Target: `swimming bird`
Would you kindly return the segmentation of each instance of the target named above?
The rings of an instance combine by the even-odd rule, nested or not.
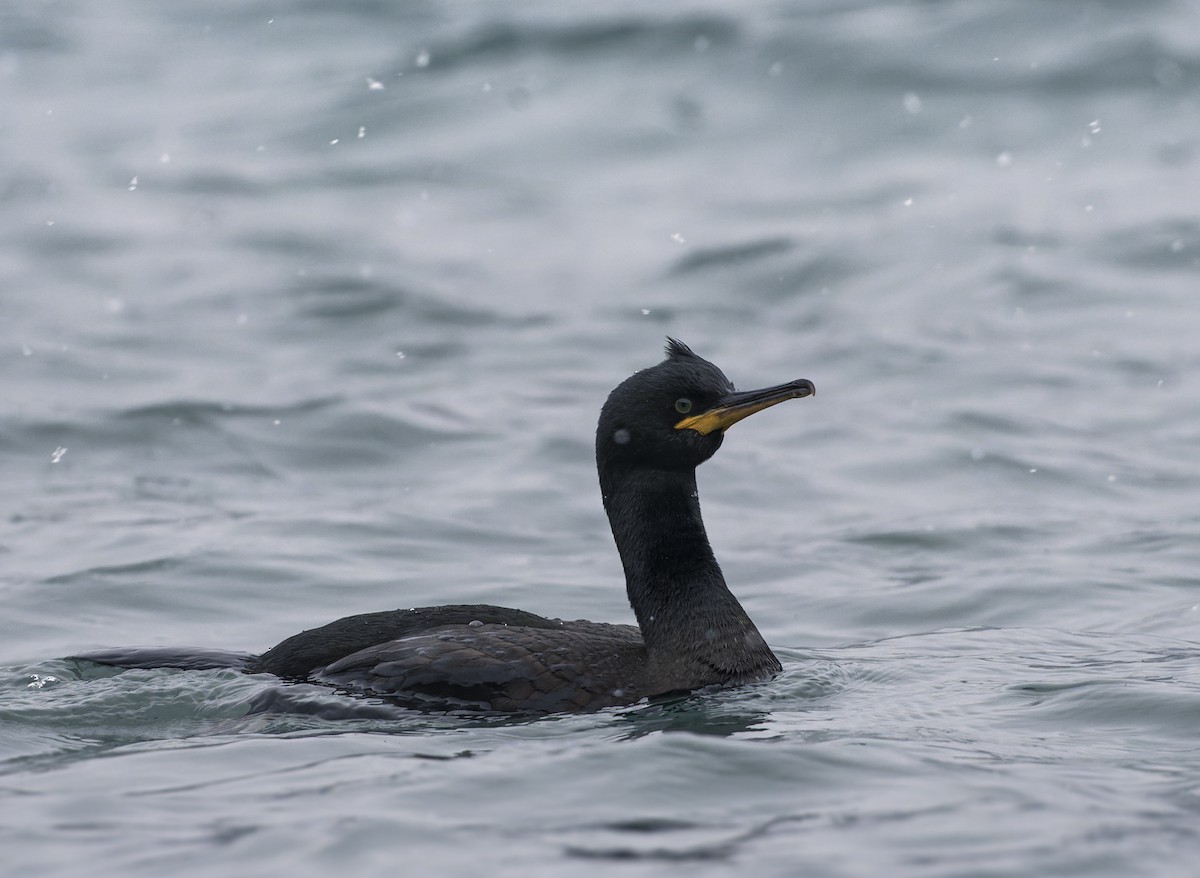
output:
[[[635,373],[614,389],[603,406],[596,433],[596,460],[603,503],[624,569],[627,593],[637,625],[551,619],[520,610],[487,605],[454,605],[395,610],[350,616],[287,638],[261,655],[201,649],[115,649],[80,655],[75,658],[123,668],[167,667],[193,669],[232,668],[332,686],[342,691],[379,696],[400,705],[436,710],[468,710],[508,713],[542,713],[591,710],[715,686],[739,685],[770,678],[781,670],[780,663],[726,583],[707,538],[697,494],[696,468],[720,449],[727,429],[741,419],[784,401],[813,395],[814,383],[801,379],[758,390],[738,392],[720,369],[674,338],[668,338],[665,361]]]

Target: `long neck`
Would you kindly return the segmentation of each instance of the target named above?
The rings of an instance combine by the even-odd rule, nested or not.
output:
[[[722,680],[752,679],[777,671],[780,666],[747,614],[727,587],[708,540],[701,516],[694,471],[633,470],[600,473],[604,504],[624,568],[628,596],[652,659],[693,664],[707,669]]]

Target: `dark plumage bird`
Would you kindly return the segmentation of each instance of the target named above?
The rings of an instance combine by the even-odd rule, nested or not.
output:
[[[138,649],[96,652],[76,658],[118,667],[233,668],[385,697],[399,704],[434,709],[535,713],[588,710],[716,685],[734,685],[770,678],[782,666],[727,585],[712,552],[701,517],[694,470],[720,448],[728,426],[771,405],[815,393],[811,381],[798,380],[759,390],[737,392],[721,370],[679,341],[668,339],[666,360],[631,376],[614,389],[603,407],[596,434],[596,457],[603,502],[624,568],[628,595],[638,626],[552,619],[517,610],[487,605],[452,605],[349,616],[288,638],[261,655],[206,650]]]

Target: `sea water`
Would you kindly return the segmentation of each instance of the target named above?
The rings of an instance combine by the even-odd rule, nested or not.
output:
[[[1200,21],[1191,2],[857,2],[610,4],[329,3],[16,0],[0,8],[0,826],[5,875],[697,875],[864,876],[1193,875],[1200,852],[1200,308]],[[591,435],[605,394],[632,371],[657,362],[668,333],[717,362],[742,389],[808,377],[819,393],[739,423],[698,477],[709,531],[728,580],[785,665],[765,684],[588,715],[519,719],[354,714],[365,700],[235,672],[105,671],[65,658],[104,645],[194,646],[260,651],[289,635],[351,613],[453,602],[493,602],[566,618],[631,621],[595,480]],[[295,709],[255,710],[285,689]]]

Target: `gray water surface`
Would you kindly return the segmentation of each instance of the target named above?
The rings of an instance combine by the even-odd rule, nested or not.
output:
[[[15,2],[0,10],[0,819],[5,875],[374,875],[1187,876],[1200,856],[1200,341],[1200,13],[1192,2],[861,2],[610,4]],[[321,689],[228,672],[107,671],[62,658],[104,645],[182,645],[260,651],[287,636],[352,612],[483,601],[569,618],[631,620],[595,480],[591,433],[606,393],[630,372],[658,361],[665,334],[681,337],[746,388],[805,376],[819,393],[738,424],[699,476],[708,529],[728,580],[785,665],[766,684],[589,715],[513,720],[402,714]]]

